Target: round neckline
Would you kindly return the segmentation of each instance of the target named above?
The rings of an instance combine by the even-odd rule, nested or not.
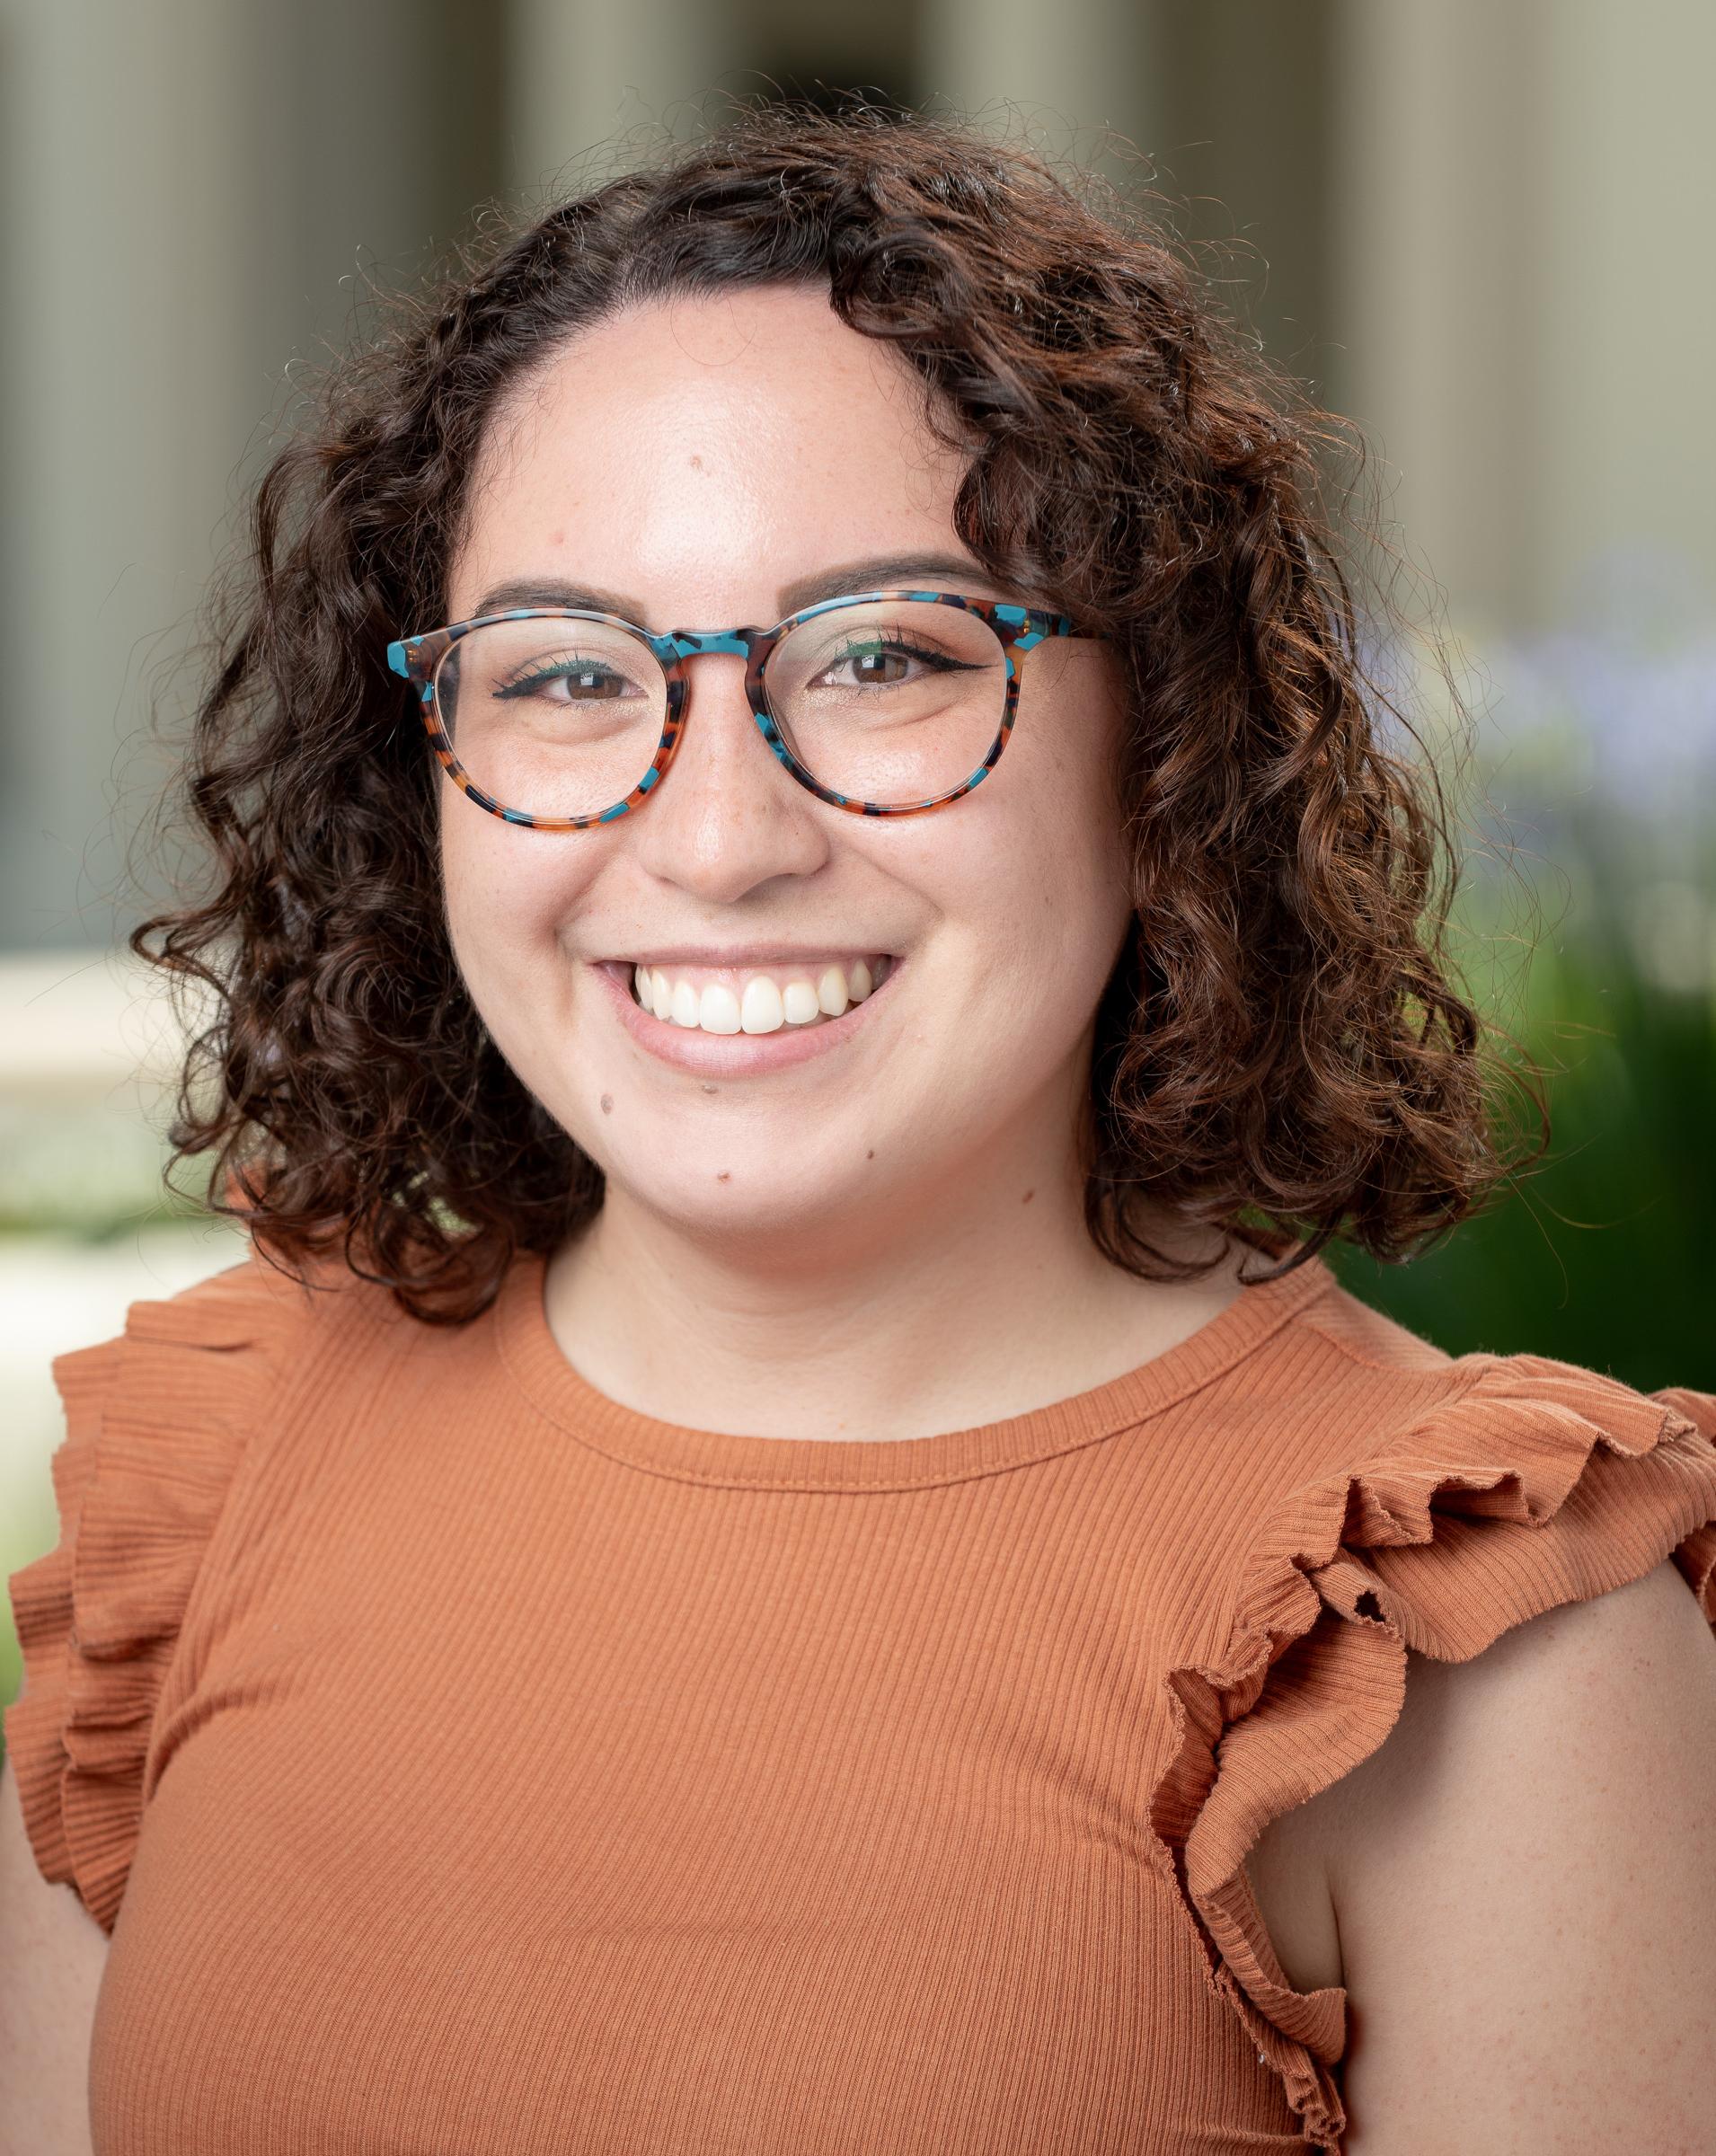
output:
[[[550,1329],[545,1305],[546,1253],[519,1252],[504,1277],[492,1309],[500,1358],[509,1376],[540,1413],[579,1442],[625,1465],[682,1480],[715,1486],[810,1490],[899,1490],[969,1479],[1022,1466],[1137,1426],[1223,1374],[1261,1346],[1295,1313],[1337,1282],[1322,1257],[1315,1253],[1287,1275],[1244,1286],[1231,1303],[1182,1340],[1124,1374],[1072,1396],[986,1424],[904,1439],[775,1437],[700,1429],[650,1417],[600,1392],[568,1359]],[[1272,1259],[1296,1247],[1296,1237],[1245,1230],[1243,1237]]]

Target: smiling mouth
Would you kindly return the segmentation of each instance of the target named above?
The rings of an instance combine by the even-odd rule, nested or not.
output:
[[[843,1017],[848,1010],[878,992],[898,968],[899,960],[892,954],[876,954],[847,960],[832,959],[811,966],[716,969],[665,965],[656,968],[616,964],[612,969],[629,981],[633,1002],[659,1022],[718,1035],[763,1035],[783,1030],[813,1030]]]

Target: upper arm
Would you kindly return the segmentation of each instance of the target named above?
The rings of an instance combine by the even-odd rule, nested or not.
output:
[[[1632,1584],[1524,1621],[1466,1664],[1410,1657],[1404,1710],[1386,1742],[1352,1774],[1321,1796],[1315,1828],[1326,1863],[1350,2018],[1342,2079],[1351,2156],[1451,2156],[1481,2146],[1490,2156],[1593,2156],[1623,2147],[1675,2152],[1707,2146],[1716,2073],[1716,1639],[1676,1566],[1668,1560]]]
[[[26,1834],[13,1765],[9,1755],[0,1766],[0,1908],[4,1932],[0,1955],[0,2146],[40,2152],[40,2156],[90,2156],[89,2058],[94,2006],[106,1961],[108,1937],[67,1885],[51,1884],[41,1876]]]

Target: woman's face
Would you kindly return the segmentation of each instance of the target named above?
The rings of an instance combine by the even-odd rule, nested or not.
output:
[[[1110,653],[1092,641],[1055,639],[1028,654],[1013,738],[986,782],[944,809],[898,818],[857,817],[818,800],[778,764],[748,711],[739,656],[694,658],[677,756],[656,791],[613,822],[559,834],[508,825],[442,781],[441,841],[448,918],[456,958],[478,1010],[509,1065],[607,1175],[607,1202],[634,1204],[686,1232],[803,1248],[829,1233],[874,1241],[945,1211],[974,1180],[1072,1162],[1096,1003],[1123,942],[1130,909],[1110,763],[1120,720]],[[776,287],[639,306],[566,342],[495,417],[473,482],[469,524],[450,577],[450,619],[474,617],[497,586],[563,583],[652,632],[771,624],[803,603],[796,588],[836,575],[848,591],[901,585],[1021,600],[986,579],[955,536],[951,516],[962,462],[937,445],[922,420],[917,380],[886,347],[844,326],[818,293]],[[801,1015],[803,981],[818,989],[818,1017],[765,1033],[703,1032],[633,1006],[633,964],[651,957],[714,1023],[732,1022],[721,987],[754,1019],[774,1015],[764,976]],[[836,1018],[827,972],[890,956],[881,985]],[[880,572],[873,564],[922,556],[955,565]]]

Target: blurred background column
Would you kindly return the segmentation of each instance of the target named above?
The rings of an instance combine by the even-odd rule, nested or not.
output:
[[[1362,418],[1400,479],[1394,508],[1411,553],[1435,570],[1457,623],[1482,632],[1542,629],[1582,609],[1602,560],[1644,551],[1707,593],[1716,572],[1710,353],[1716,343],[1716,279],[1711,273],[1710,84],[1716,80],[1716,13],[1702,0],[1659,0],[1623,9],[1596,0],[1335,0],[1339,122],[1331,136],[1330,338],[1338,345],[1337,400]]]
[[[1004,133],[1017,133],[1016,118],[1004,110],[1010,102],[1018,105],[1031,131],[1052,154],[1089,157],[1101,129],[1113,128],[1139,146],[1148,144],[1163,118],[1156,38],[1164,10],[1139,4],[1137,0],[1070,0],[1049,10],[1036,0],[924,0],[909,40],[910,64],[921,97],[945,102]]]
[[[717,0],[511,0],[492,11],[502,69],[502,170],[505,183],[533,201],[579,191],[611,169],[606,162],[585,179],[581,154],[594,149],[599,161],[615,160],[615,138],[632,129],[664,126],[678,137],[694,122],[694,102],[735,66],[732,10]]]
[[[287,367],[344,340],[362,266],[399,275],[496,185],[497,62],[491,18],[458,0],[295,0],[290,8],[224,0],[0,0],[0,459],[7,495],[0,540],[0,942],[14,948],[104,945],[116,927],[106,902],[133,809],[105,821],[120,791],[146,794],[156,766],[115,763],[116,747],[142,723],[156,670],[190,625],[240,482],[266,455],[269,422],[284,401]]]

